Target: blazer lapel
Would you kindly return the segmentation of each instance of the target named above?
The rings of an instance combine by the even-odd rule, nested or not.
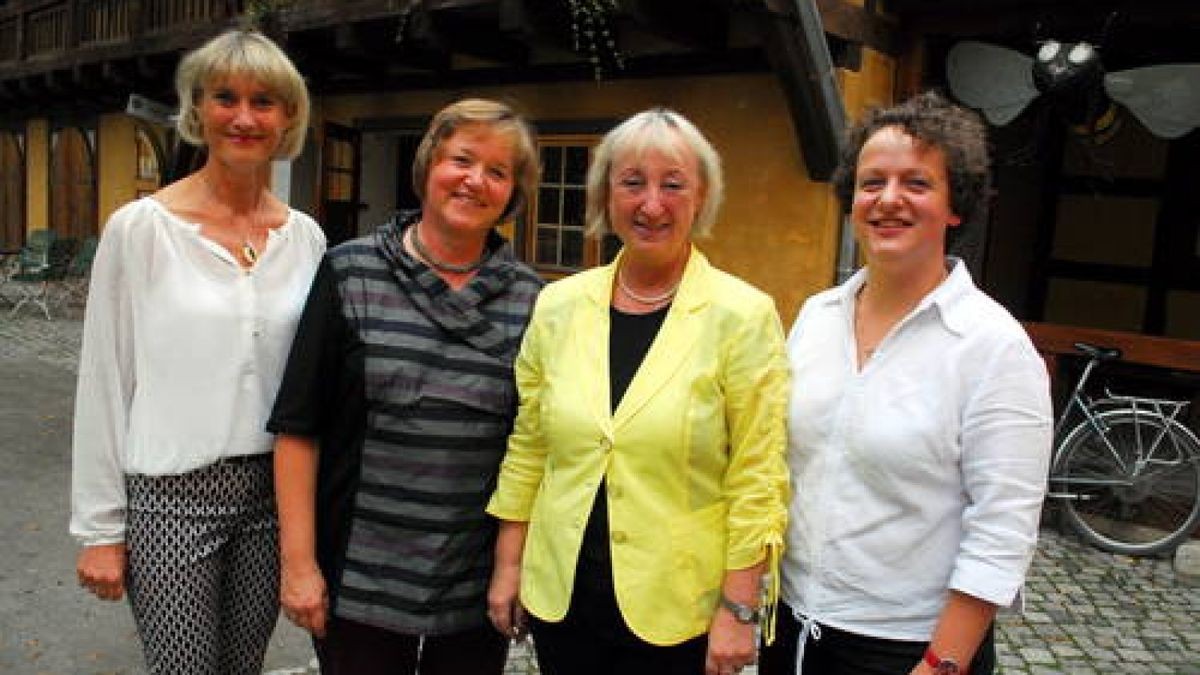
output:
[[[570,333],[576,349],[576,363],[580,370],[581,395],[586,398],[589,408],[602,429],[611,430],[611,395],[608,340],[611,328],[609,310],[612,285],[617,262],[613,262],[604,269],[604,273],[595,276],[584,291],[585,299],[580,310],[574,313]]]
[[[694,246],[676,297],[661,328],[617,408],[613,421],[615,429],[621,427],[637,414],[673,376],[687,359],[691,350],[702,333],[703,310],[710,300],[707,280],[708,262]]]

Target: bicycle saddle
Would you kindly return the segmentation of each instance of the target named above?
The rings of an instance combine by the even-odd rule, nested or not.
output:
[[[1076,341],[1073,345],[1076,349],[1095,359],[1103,361],[1120,359],[1122,354],[1121,350],[1117,348],[1110,348]]]

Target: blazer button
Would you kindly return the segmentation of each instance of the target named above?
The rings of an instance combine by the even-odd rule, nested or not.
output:
[[[622,531],[613,531],[612,534],[612,541],[619,544],[623,543],[627,541],[627,535]]]

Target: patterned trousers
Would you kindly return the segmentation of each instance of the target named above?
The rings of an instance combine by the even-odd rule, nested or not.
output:
[[[129,499],[127,531],[128,553],[128,593],[150,672],[155,675],[203,675],[260,674],[267,645],[279,614],[278,526],[275,514],[271,454],[222,462],[181,475],[153,476],[126,476]]]

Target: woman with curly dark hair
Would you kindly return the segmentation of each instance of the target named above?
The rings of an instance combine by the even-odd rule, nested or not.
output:
[[[849,214],[866,266],[844,284],[807,300],[788,339],[793,383],[789,412],[789,465],[794,488],[783,564],[778,639],[763,655],[762,675],[795,674],[798,665],[811,673],[992,673],[995,659],[991,627],[997,608],[1014,602],[1034,551],[1051,439],[1051,412],[1046,369],[1019,323],[974,285],[963,261],[946,255],[946,234],[981,215],[990,186],[985,131],[977,116],[929,92],[894,107],[870,112],[851,132],[835,185]]]

